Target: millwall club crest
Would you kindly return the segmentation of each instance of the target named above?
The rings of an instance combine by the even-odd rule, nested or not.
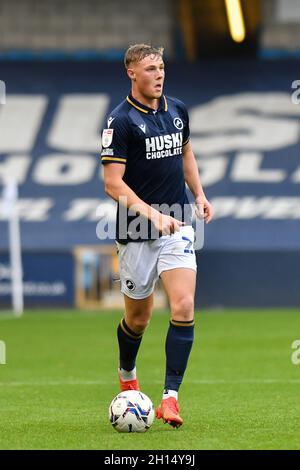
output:
[[[109,147],[112,142],[113,134],[114,129],[105,129],[103,130],[102,139],[102,145],[104,148]]]
[[[132,280],[126,279],[125,283],[128,290],[132,291],[135,290],[136,286],[134,282]]]
[[[183,128],[183,122],[179,117],[175,117],[177,118],[174,118],[173,123],[176,128],[180,130],[184,129]]]

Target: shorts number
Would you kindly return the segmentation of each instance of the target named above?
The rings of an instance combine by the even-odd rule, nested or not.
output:
[[[194,253],[193,249],[190,248],[193,246],[193,241],[188,238],[189,237],[182,236],[182,240],[186,241],[188,242],[186,246],[185,245],[184,253],[189,253],[193,254]]]

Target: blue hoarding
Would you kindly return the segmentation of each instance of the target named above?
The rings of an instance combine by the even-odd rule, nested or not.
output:
[[[37,306],[46,305],[50,307],[55,306],[74,306],[74,263],[72,255],[68,253],[41,253],[37,252],[31,253],[28,252],[23,254],[22,258],[23,270],[23,280],[24,298],[25,306]],[[0,254],[0,305],[11,305],[11,274],[9,258],[6,254]]]

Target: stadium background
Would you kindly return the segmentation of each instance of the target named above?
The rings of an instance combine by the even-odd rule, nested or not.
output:
[[[300,262],[300,116],[299,93],[300,9],[298,0],[245,0],[240,2],[247,32],[243,41],[237,44],[231,36],[224,0],[101,0],[0,0],[0,81],[6,82],[6,103],[0,106],[0,449],[74,448],[115,449],[260,449],[299,448],[299,348]],[[114,205],[104,194],[100,158],[100,130],[110,109],[126,96],[130,86],[121,61],[126,47],[139,41],[164,46],[167,72],[165,94],[181,98],[189,109],[192,141],[205,190],[215,209],[215,220],[205,228],[205,248],[197,252],[198,264],[196,340],[180,395],[180,404],[185,423],[178,433],[156,421],[146,436],[117,435],[107,421],[107,407],[119,388],[116,375],[117,349],[115,329],[123,313],[123,302],[119,291],[117,258],[113,241],[99,240],[95,232],[103,211],[113,219]],[[164,357],[163,342],[169,318],[164,295],[159,285],[155,296],[158,309],[143,340],[138,359],[139,381],[156,405],[161,399]],[[2,192],[4,180],[10,175],[19,185],[25,315],[15,320],[11,313],[11,270],[8,245],[8,226]]]
[[[127,45],[141,41],[164,45],[167,65],[166,94],[177,96],[185,102],[189,110],[193,145],[206,191],[215,208],[215,222],[206,228],[204,250],[198,252],[198,275],[197,306],[221,307],[236,306],[297,306],[300,302],[299,277],[300,254],[299,189],[300,178],[299,149],[300,106],[292,103],[292,84],[299,71],[298,53],[300,42],[298,2],[290,1],[242,2],[247,34],[243,43],[235,43],[230,36],[224,1],[179,1],[129,2],[121,16],[122,1],[44,1],[26,0],[20,3],[2,0],[0,17],[1,45],[0,79],[7,84],[7,104],[0,109],[0,185],[6,175],[13,175],[19,184],[25,306],[85,306],[114,305],[120,301],[113,279],[118,269],[113,254],[96,254],[106,242],[95,236],[100,207],[113,218],[114,206],[104,193],[99,162],[100,130],[109,111],[128,94],[130,84],[123,69],[122,58]],[[3,215],[0,220],[0,305],[6,307],[10,304],[10,278],[7,225]],[[78,250],[79,246],[94,247]]]

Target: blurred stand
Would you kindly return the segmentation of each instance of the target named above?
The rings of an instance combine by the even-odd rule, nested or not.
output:
[[[110,111],[126,97],[130,86],[122,61],[128,45],[143,42],[164,47],[167,75],[165,93],[183,100],[189,110],[191,138],[205,190],[215,209],[215,220],[205,230],[205,249],[198,253],[198,281],[195,307],[270,306],[294,306],[300,304],[299,279],[300,254],[299,195],[300,172],[299,161],[300,144],[299,129],[300,106],[291,100],[293,81],[299,80],[300,34],[300,0],[132,0],[111,0],[0,0],[0,86],[6,83],[9,96],[8,103],[0,109],[0,186],[7,176],[15,178],[20,189],[19,212],[10,210],[10,237],[7,236],[6,216],[0,215],[0,307],[10,305],[12,290],[16,312],[22,312],[20,254],[11,255],[12,272],[20,279],[11,289],[9,249],[20,244],[18,214],[22,224],[23,289],[26,306],[101,308],[124,306],[118,283],[118,263],[113,240],[99,240],[96,235],[97,208],[100,204],[114,214],[115,206],[104,192],[99,164],[100,132]],[[4,191],[12,194],[5,201],[12,201],[17,188]],[[164,306],[165,298],[158,293],[157,298]],[[10,202],[3,205],[15,207],[15,203]]]

